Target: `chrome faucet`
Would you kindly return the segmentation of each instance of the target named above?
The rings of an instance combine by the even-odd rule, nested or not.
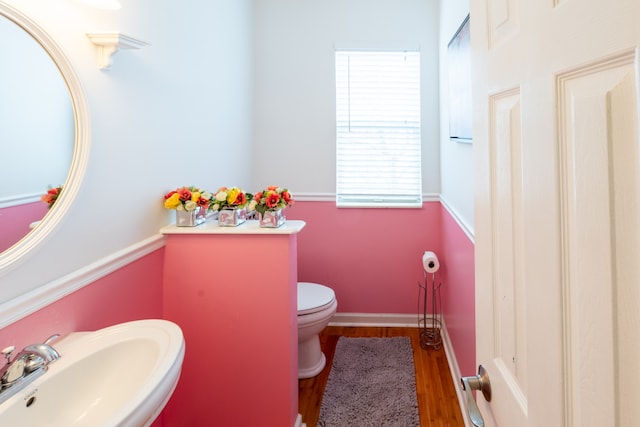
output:
[[[11,346],[1,350],[6,359],[6,364],[0,368],[0,404],[25,387],[34,380],[46,372],[49,364],[60,358],[60,354],[49,344],[60,336],[56,334],[48,338],[44,343],[38,344],[34,344],[27,346],[22,350],[12,359],[12,354],[15,350],[15,346]]]

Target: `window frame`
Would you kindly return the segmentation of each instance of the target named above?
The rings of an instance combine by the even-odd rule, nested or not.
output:
[[[335,65],[336,115],[336,207],[381,208],[422,208],[422,162],[421,71],[421,55],[419,47],[390,48],[386,47],[376,48],[336,47],[334,54]],[[365,177],[365,185],[358,188],[354,182],[358,178],[351,178],[351,186],[359,191],[346,191],[341,179],[344,173],[344,154],[344,128],[348,126],[350,136],[352,122],[358,124],[358,120],[352,120],[351,90],[352,78],[351,62],[347,64],[348,98],[346,107],[348,119],[344,117],[344,94],[341,95],[340,85],[344,83],[344,65],[341,61],[344,56],[355,55],[366,57],[376,56],[378,54],[396,57],[404,56],[405,61],[409,55],[413,61],[412,75],[406,88],[404,82],[395,88],[401,91],[412,85],[411,96],[403,101],[412,104],[412,114],[404,116],[404,120],[385,115],[386,121],[368,120],[360,122],[362,128],[368,128],[372,134],[377,130],[378,135],[370,137],[372,142],[365,145],[377,144],[393,153],[403,153],[408,160],[401,159],[394,162],[395,166],[383,170],[407,175],[407,170],[412,169],[410,179],[400,178],[391,181],[392,187],[396,181],[401,189],[404,182],[409,182],[406,194],[396,194],[388,188],[376,194],[373,188],[366,188],[366,183],[374,185],[381,177],[373,177],[370,182]],[[375,166],[367,165],[369,158],[362,154],[351,155],[364,163],[363,172],[376,173]],[[394,136],[405,142],[410,140],[410,146],[399,150],[393,140]],[[393,89],[397,82],[391,82],[390,76],[384,76],[387,80],[384,88]],[[375,154],[376,159],[381,165],[384,155]],[[377,73],[378,68],[371,68],[368,72]],[[401,100],[402,96],[394,96],[393,101]],[[401,169],[404,164],[410,165],[410,169]],[[381,67],[382,60],[376,66]],[[366,117],[372,120],[374,115]],[[380,126],[372,125],[379,122]]]

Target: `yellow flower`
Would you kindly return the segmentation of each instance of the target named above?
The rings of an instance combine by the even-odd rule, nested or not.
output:
[[[196,202],[198,201],[201,195],[201,193],[197,191],[193,191],[192,194],[191,201]]]
[[[231,204],[235,203],[237,197],[240,192],[240,190],[239,189],[234,187],[234,188],[228,190],[227,199],[227,203]]]
[[[172,209],[176,209],[181,203],[180,198],[180,194],[178,193],[174,193],[174,194],[165,200],[164,204],[165,208]]]

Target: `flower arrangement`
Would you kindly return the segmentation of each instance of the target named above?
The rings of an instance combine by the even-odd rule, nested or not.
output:
[[[290,206],[294,204],[294,200],[291,195],[288,189],[275,186],[270,186],[266,189],[255,194],[250,204],[249,209],[258,211],[262,216],[268,210],[282,209]]]
[[[59,187],[49,187],[49,188],[46,194],[42,195],[40,200],[43,202],[48,204],[48,210],[49,208],[50,210],[54,203],[58,198],[62,190],[62,186],[57,186]]]
[[[170,192],[164,196],[164,207],[168,209],[189,211],[188,212],[195,210],[199,206],[206,210],[210,208],[210,206],[212,195],[208,192],[193,186],[185,187],[179,188]]]
[[[224,208],[232,208],[232,209],[245,207],[252,197],[252,195],[237,187],[233,187],[229,188],[221,186],[215,194],[213,203],[211,207],[212,211],[218,211]]]

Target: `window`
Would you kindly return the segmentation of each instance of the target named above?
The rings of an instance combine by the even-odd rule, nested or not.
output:
[[[336,65],[337,187],[336,200],[337,206],[368,207],[422,207],[420,121],[420,54],[416,51],[370,51],[340,50],[335,53]]]

